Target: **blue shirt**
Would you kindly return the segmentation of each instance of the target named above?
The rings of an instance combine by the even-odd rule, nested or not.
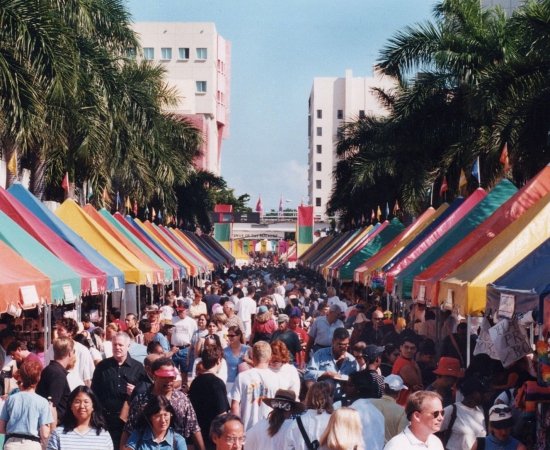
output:
[[[147,428],[143,433],[140,445],[138,450],[187,450],[185,439],[180,435],[176,433],[170,428],[168,430],[164,440],[159,443],[154,441],[151,429]],[[137,429],[132,432],[125,446],[135,450],[137,450],[137,444],[140,438],[141,430]]]
[[[168,340],[161,332],[157,332],[153,337],[153,341],[155,341],[159,342],[163,349],[165,353],[166,353],[170,352],[171,346],[170,348],[170,344]]]
[[[332,346],[330,347],[321,349],[314,353],[307,368],[305,375],[305,380],[317,381],[320,376],[326,372],[331,372],[341,374],[343,379],[347,379],[347,375],[353,372],[357,371],[357,364],[355,358],[350,354],[346,352],[345,357],[339,369],[338,369],[332,350]],[[334,400],[336,401],[341,399],[344,395],[341,384],[331,378],[327,378],[325,381],[331,382],[335,388]]]
[[[132,341],[128,352],[132,358],[138,361],[142,364],[144,364],[144,360],[147,356],[147,348],[146,346]]]
[[[31,435],[36,437],[40,437],[40,427],[53,422],[53,418],[49,404],[47,400],[35,393],[29,392],[19,392],[15,394],[8,396],[0,415],[0,419],[4,420],[7,424],[7,434],[14,434]]]
[[[313,339],[313,343],[318,345],[327,347],[332,345],[332,339],[334,331],[338,328],[344,327],[343,323],[339,319],[331,325],[328,322],[326,316],[321,316],[316,319],[311,326],[308,335]]]

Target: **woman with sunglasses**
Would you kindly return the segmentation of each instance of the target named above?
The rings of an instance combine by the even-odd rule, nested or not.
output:
[[[238,367],[241,363],[245,362],[244,357],[250,348],[250,347],[241,343],[242,330],[237,326],[229,326],[227,337],[228,337],[229,345],[224,350],[225,360],[227,364],[227,390],[230,392],[232,386],[238,374]]]
[[[180,435],[174,431],[174,419],[175,413],[172,406],[166,397],[162,396],[152,396],[140,415],[138,419],[137,428],[133,431],[125,445],[125,450],[187,450],[185,439]]]
[[[201,353],[207,348],[212,347],[219,347],[223,351],[220,340],[219,336],[216,334],[208,334],[204,339],[203,347]],[[226,361],[222,358],[222,363],[217,375],[222,381],[226,382],[227,380],[228,370]],[[202,360],[200,357],[195,359],[191,375],[191,379],[196,378],[197,374],[197,367]]]
[[[526,446],[510,435],[514,422],[511,408],[507,406],[499,404],[490,408],[489,413],[489,428],[491,431],[489,435],[483,438],[477,438],[470,450],[526,450]]]
[[[59,427],[55,429],[49,439],[47,450],[69,450],[74,449],[87,450],[102,449],[109,450],[113,450],[113,442],[107,428],[106,423],[101,413],[102,407],[97,397],[88,386],[79,386],[71,392],[67,402],[69,407],[64,415]]]
[[[491,391],[479,377],[471,377],[469,378],[464,378],[458,387],[464,397],[462,401],[444,408],[445,416],[441,425],[442,441],[447,450],[460,450],[471,449],[477,437],[485,437],[487,433],[485,426],[485,418],[482,406],[484,402],[488,400]]]

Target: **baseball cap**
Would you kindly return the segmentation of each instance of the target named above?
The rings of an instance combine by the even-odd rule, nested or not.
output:
[[[258,314],[264,314],[268,312],[268,308],[265,305],[261,305],[263,306],[260,306],[258,310]]]
[[[285,314],[280,314],[278,317],[277,322],[280,322],[278,323],[289,321],[289,316]]]
[[[376,358],[384,351],[384,347],[382,346],[379,347],[373,344],[370,344],[363,350],[363,354],[368,360],[372,360]]]
[[[191,304],[187,301],[178,301],[178,306],[176,309],[177,311],[181,311],[184,310],[189,309],[190,305]]]
[[[409,389],[404,384],[403,379],[398,375],[392,374],[385,377],[384,383],[393,391],[398,391],[406,389]]]

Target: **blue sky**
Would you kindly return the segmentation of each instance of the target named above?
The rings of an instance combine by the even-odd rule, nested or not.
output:
[[[249,206],[254,208],[261,193],[265,210],[278,209],[280,195],[294,201],[284,206],[293,207],[299,204],[302,194],[307,202],[307,164],[308,154],[307,127],[308,99],[314,77],[344,77],[346,69],[352,69],[355,76],[372,76],[372,68],[383,45],[399,29],[430,18],[435,0],[347,0],[343,1],[311,0],[218,0],[214,1],[128,0],[128,5],[134,21],[214,22],[219,34],[232,43],[231,79],[231,113],[230,136],[222,145],[222,176],[237,195],[247,193],[252,197]]]

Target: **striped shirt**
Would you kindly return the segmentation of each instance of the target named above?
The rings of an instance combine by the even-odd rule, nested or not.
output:
[[[48,442],[47,450],[71,450],[75,449],[82,450],[95,450],[99,449],[104,450],[114,450],[111,437],[108,431],[102,429],[98,436],[95,428],[90,428],[85,434],[80,434],[74,430],[65,433],[63,427],[61,426],[55,429],[51,435]]]

